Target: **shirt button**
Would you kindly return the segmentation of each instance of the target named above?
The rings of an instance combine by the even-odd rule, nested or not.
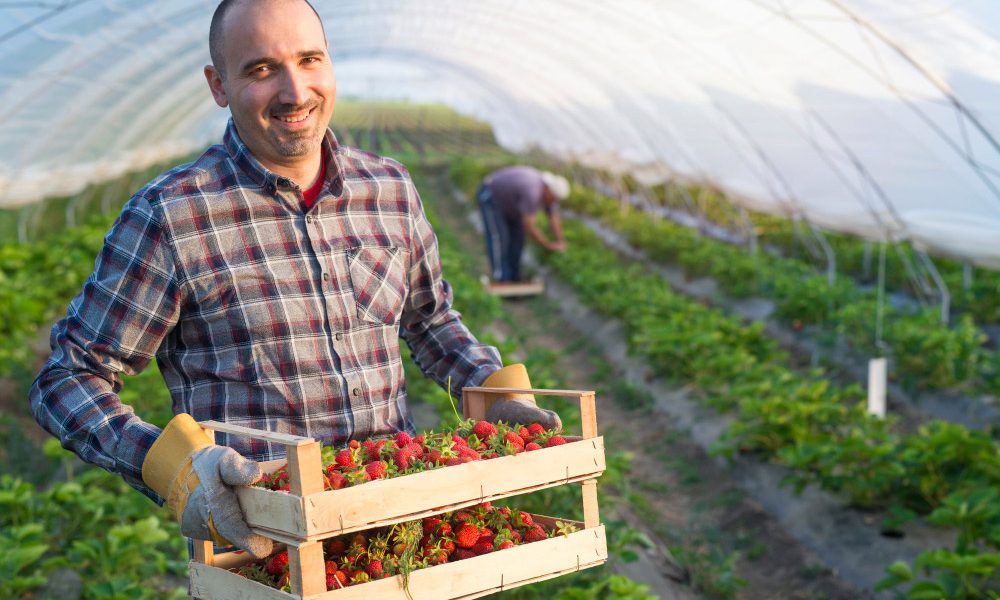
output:
[[[343,338],[343,334],[338,332],[338,333],[335,334],[335,338],[337,341],[341,341]]]
[[[356,388],[353,388],[352,392],[355,397],[360,396],[361,390],[360,392],[360,388],[354,387]]]
[[[313,220],[313,218],[312,216],[308,216],[306,217],[306,221],[308,224],[312,224]]]
[[[323,273],[323,279],[327,281],[330,279],[329,273]]]

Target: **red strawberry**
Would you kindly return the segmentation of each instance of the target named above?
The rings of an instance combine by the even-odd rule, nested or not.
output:
[[[544,540],[548,537],[543,528],[539,525],[536,524],[531,526],[525,534],[524,539],[527,543]]]
[[[421,460],[424,456],[424,449],[420,444],[412,443],[404,447],[410,450],[414,457]]]
[[[413,441],[410,435],[404,431],[399,431],[395,436],[395,442],[398,448],[402,448],[408,445]]]
[[[523,438],[516,433],[512,431],[508,431],[505,435],[505,441],[509,442],[516,447],[523,449],[525,443]]]
[[[488,553],[493,552],[494,549],[492,541],[481,540],[475,544],[472,550],[476,555],[480,555]]]
[[[331,560],[327,560],[324,564],[325,564],[325,573],[328,575],[335,573],[338,569],[336,562]]]
[[[332,490],[338,490],[348,486],[349,482],[347,478],[343,474],[336,472],[332,472],[328,477],[328,481],[329,485]]]
[[[357,449],[360,447],[360,443],[356,440],[351,439],[348,444],[349,448],[353,449]]]
[[[399,470],[406,470],[415,459],[411,451],[408,447],[403,447],[396,451],[393,457],[393,461]]]
[[[452,440],[456,446],[463,447],[467,447],[468,443],[465,439],[460,436],[456,434],[452,434]]]
[[[381,577],[382,573],[382,562],[376,559],[371,559],[365,570],[369,577],[373,579]]]
[[[527,426],[529,434],[533,437],[537,437],[545,432],[545,428],[541,425],[537,423],[533,423]]]
[[[336,454],[335,461],[337,465],[348,468],[357,466],[352,453],[350,449],[343,449]]]
[[[414,437],[412,441],[415,443],[420,444],[422,445],[425,441],[425,434],[421,433]]]
[[[478,421],[473,428],[473,433],[482,441],[488,440],[493,435],[497,434],[497,429],[495,425],[486,421]]]
[[[467,523],[458,530],[456,537],[457,544],[463,548],[472,548],[478,541],[481,535],[479,529],[471,524]]]
[[[513,541],[511,540],[505,540],[499,544],[499,550],[509,549],[514,547],[515,545]]]
[[[512,514],[510,508],[505,506],[503,506],[498,508],[498,512],[506,519],[510,519]]]
[[[566,440],[562,437],[557,435],[551,438],[546,442],[545,447],[551,447],[566,444]]]
[[[445,461],[443,459],[440,451],[436,449],[431,449],[427,454],[427,462],[440,465],[440,464],[444,464]]]
[[[422,524],[424,534],[427,535],[431,534],[443,521],[439,518],[433,517],[428,517],[423,519]]]
[[[375,461],[365,465],[366,478],[369,480],[373,480],[386,477],[387,473],[387,466],[385,462],[381,461]]]
[[[530,442],[525,445],[525,451],[531,451],[535,450],[542,449],[542,446],[534,442]]]
[[[288,564],[288,555],[286,551],[275,555],[266,563],[266,570],[270,575],[277,576],[285,572]]]
[[[341,556],[346,550],[347,546],[344,540],[338,539],[328,541],[326,551],[335,557]]]
[[[365,453],[369,460],[379,460],[381,449],[384,442],[382,441],[376,442],[372,440],[367,440],[362,443]]]
[[[468,461],[458,457],[453,457],[444,462],[446,466],[453,466],[462,464]],[[467,459],[470,460],[472,459]]]
[[[476,555],[473,551],[466,549],[462,548],[458,548],[451,556],[452,560],[463,560],[463,559],[475,557]]]
[[[452,535],[452,527],[450,523],[446,522],[442,522],[437,526],[436,531],[437,535],[444,537]]]

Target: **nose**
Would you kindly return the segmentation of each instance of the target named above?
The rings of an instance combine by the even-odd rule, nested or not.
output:
[[[301,106],[307,103],[311,95],[309,91],[308,74],[295,69],[290,69],[285,71],[278,97],[279,103],[294,106]]]

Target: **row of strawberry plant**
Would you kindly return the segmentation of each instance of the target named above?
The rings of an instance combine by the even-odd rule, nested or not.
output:
[[[647,214],[585,188],[576,185],[566,205],[578,211],[600,219],[605,225],[618,231],[632,244],[643,249],[653,259],[680,264],[690,275],[709,274],[731,297],[764,296],[774,299],[776,316],[796,328],[813,325],[829,328],[846,337],[854,348],[869,353],[881,352],[873,335],[876,306],[875,293],[862,291],[847,277],[837,277],[832,285],[809,264],[799,260],[775,257],[765,253],[751,254],[740,248],[702,236],[695,230]],[[938,389],[977,384],[991,391],[1000,391],[1000,354],[984,349],[985,336],[967,315],[960,317],[952,328],[941,324],[936,309],[924,309],[914,313],[888,306],[884,310],[884,340],[891,349],[891,374],[908,388]],[[465,159],[454,166],[453,182],[467,193],[496,163]]]
[[[958,312],[969,314],[977,323],[1000,323],[1000,305],[995,301],[1000,289],[1000,271],[989,269],[978,269],[967,286],[965,268],[961,263],[942,257],[934,257],[935,265],[950,291],[952,307]],[[758,237],[758,242],[789,257],[800,257],[815,267],[826,268],[825,260],[805,251],[801,236],[797,231],[802,226],[789,218],[747,210],[748,218]],[[824,232],[824,236],[837,257],[836,266],[839,273],[865,283],[873,283],[877,273],[878,251],[874,244],[847,234]],[[886,253],[885,278],[887,289],[906,292],[912,288],[908,265],[920,264],[910,243],[901,242]],[[738,209],[720,193],[695,186],[686,188],[689,197],[698,199],[698,212],[711,222],[724,227],[731,227]],[[676,211],[690,212],[690,207],[681,193],[671,193],[668,185],[659,185],[649,189],[658,204]],[[633,193],[638,189],[635,181],[626,181],[626,190]]]
[[[939,577],[923,584],[947,590],[961,589],[969,597],[977,597],[976,589],[1000,589],[995,571],[984,572],[982,566],[1000,558],[1000,511],[988,510],[1000,484],[1000,453],[989,435],[938,421],[928,423],[912,434],[898,433],[893,420],[878,420],[866,414],[862,390],[856,387],[837,388],[817,371],[801,377],[787,367],[788,357],[776,351],[757,326],[742,327],[739,321],[669,291],[660,278],[633,264],[627,264],[603,247],[598,237],[577,221],[565,223],[570,252],[548,258],[552,269],[575,288],[583,301],[625,324],[632,349],[645,357],[659,373],[694,385],[714,407],[736,409],[738,417],[720,439],[719,451],[755,453],[791,468],[790,480],[799,490],[812,482],[845,496],[852,503],[863,507],[887,508],[898,522],[923,514],[932,523],[957,528],[963,540],[954,550],[939,549],[924,555],[919,563]]]
[[[878,352],[872,332],[877,307],[874,292],[863,292],[847,277],[837,277],[832,285],[809,265],[799,260],[775,257],[765,253],[751,254],[740,248],[701,236],[695,231],[662,219],[656,219],[641,211],[624,208],[617,202],[586,189],[577,189],[567,203],[572,208],[600,218],[604,224],[616,230],[654,259],[679,263],[691,275],[704,273],[712,276],[729,295],[736,297],[755,295],[769,297],[775,301],[776,316],[794,326],[823,324],[845,335],[853,347],[868,352]],[[923,389],[940,389],[970,383],[980,377],[990,379],[999,358],[982,347],[987,338],[967,315],[961,316],[952,328],[941,324],[936,309],[925,309],[913,313],[889,306],[884,307],[884,339],[890,348],[894,376],[905,384]]]

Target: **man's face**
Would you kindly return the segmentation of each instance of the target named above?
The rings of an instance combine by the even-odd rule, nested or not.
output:
[[[220,106],[229,106],[240,137],[259,161],[270,169],[280,173],[284,167],[293,168],[318,160],[323,137],[335,106],[336,83],[321,24],[308,5],[298,0],[280,0],[264,2],[245,2],[231,8],[223,23],[223,49],[225,77],[210,65],[205,70],[213,95]]]

